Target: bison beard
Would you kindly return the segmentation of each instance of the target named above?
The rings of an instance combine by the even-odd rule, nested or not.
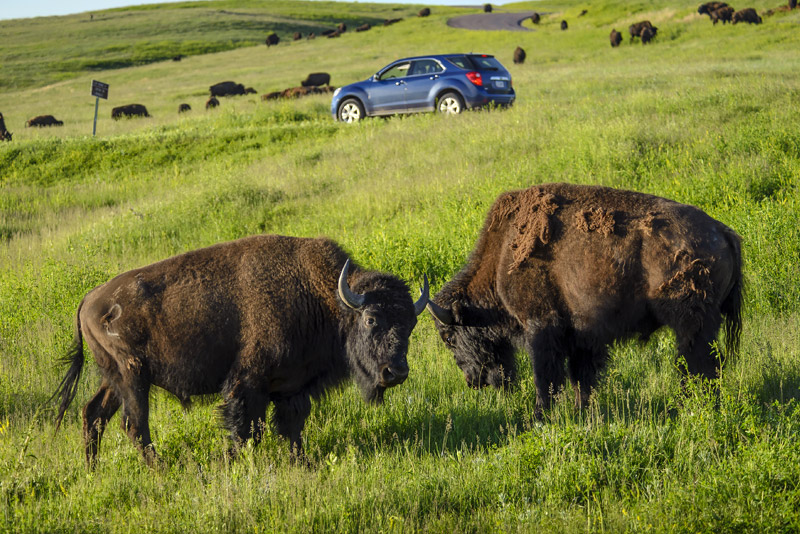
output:
[[[736,233],[696,208],[654,196],[608,188],[559,184],[547,184],[501,195],[490,210],[483,230],[466,266],[428,304],[441,337],[453,354],[470,387],[503,386],[513,383],[516,374],[515,349],[529,352],[537,391],[537,416],[550,405],[551,397],[568,376],[576,391],[576,404],[585,404],[607,359],[608,345],[618,340],[647,337],[664,325],[676,333],[679,355],[685,358],[687,372],[710,378],[717,377],[716,361],[710,349],[724,320],[728,355],[735,354],[741,329],[742,273],[740,238]]]
[[[83,339],[91,349],[102,375],[101,387],[83,409],[86,460],[90,468],[94,465],[103,433],[110,418],[122,407],[122,427],[150,465],[156,460],[149,429],[149,390],[154,384],[173,394],[186,405],[194,395],[223,394],[220,411],[234,441],[233,452],[247,439],[260,440],[269,403],[274,405],[272,424],[278,433],[289,440],[294,457],[303,457],[301,435],[313,398],[318,398],[329,388],[352,376],[367,401],[381,402],[385,389],[402,383],[408,375],[407,354],[409,337],[427,301],[427,279],[422,297],[413,303],[406,284],[392,275],[352,268],[347,256],[333,241],[275,236],[255,236],[190,252],[122,274],[89,292],[80,303],[76,316],[74,341],[68,359],[71,364],[54,397],[60,397],[57,428],[76,393],[84,360]]]

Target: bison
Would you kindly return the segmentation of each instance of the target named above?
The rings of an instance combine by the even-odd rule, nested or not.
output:
[[[219,101],[215,96],[211,96],[206,102],[205,107],[206,110],[215,108],[219,106]]]
[[[526,58],[526,54],[525,50],[518,46],[514,51],[513,56],[513,64],[523,64]]]
[[[562,20],[560,24],[560,28],[562,31],[568,29],[568,24],[566,20]]]
[[[182,113],[186,112],[191,111],[191,106],[187,103],[181,103],[178,109],[178,113]]]
[[[281,98],[283,95],[281,91],[277,91],[275,92],[270,92],[262,95],[261,98],[262,101],[273,100]]]
[[[430,8],[426,7],[425,7],[418,12],[418,16],[421,17],[426,17],[430,15],[432,13],[431,12]]]
[[[631,44],[635,37],[641,37],[641,34],[644,28],[650,28],[653,34],[651,38],[657,34],[657,29],[659,28],[653,26],[650,21],[647,20],[635,23],[629,26],[630,40]]]
[[[538,12],[534,12],[531,16],[531,20],[533,24],[539,24],[541,20],[541,17],[539,13]]]
[[[710,17],[714,25],[721,21],[725,24],[732,21],[732,17],[734,13],[734,8],[729,6],[725,6],[715,10],[710,13]]]
[[[360,32],[367,31],[371,29],[371,25],[368,23],[364,23],[356,28],[355,32]]]
[[[150,117],[150,116],[145,106],[140,104],[131,104],[123,106],[113,107],[111,115],[113,119],[117,120],[123,117]]]
[[[218,97],[242,95],[246,94],[246,90],[243,84],[241,84],[231,81],[225,81],[213,85],[209,87],[210,95],[213,97]]]
[[[392,19],[385,19],[383,23],[384,26],[388,26],[396,23],[401,21],[403,19],[401,18],[394,18]]]
[[[0,141],[12,141],[12,133],[7,130],[2,113],[0,113]]]
[[[303,457],[301,433],[311,409],[311,401],[352,376],[366,401],[381,403],[386,389],[403,383],[408,374],[407,354],[410,334],[427,302],[427,277],[420,298],[414,302],[405,283],[394,276],[361,269],[331,240],[258,235],[189,252],[122,274],[88,292],[77,307],[73,342],[68,357],[70,365],[53,398],[61,398],[55,425],[57,429],[76,393],[84,362],[84,340],[93,354],[102,378],[99,388],[83,409],[83,431],[86,461],[91,469],[95,463],[103,432],[110,418],[122,407],[122,427],[150,465],[157,461],[148,423],[150,387],[159,386],[188,406],[192,396],[222,393],[221,416],[233,439],[232,453],[246,440],[260,441],[268,404],[273,403],[272,423],[278,434],[288,439],[294,458]]]
[[[347,28],[347,27],[345,23],[340,23],[337,25],[337,29],[336,31],[341,34],[346,32]]]
[[[452,352],[470,387],[512,385],[516,376],[515,350],[526,350],[531,359],[537,395],[536,416],[550,405],[552,393],[562,385],[566,373],[576,390],[576,403],[585,404],[608,355],[608,344],[630,338],[645,339],[664,325],[674,330],[679,354],[685,359],[688,372],[710,378],[718,376],[712,347],[724,318],[728,354],[736,353],[741,330],[742,264],[740,236],[696,207],[650,195],[604,187],[563,184],[547,184],[502,194],[491,207],[478,241],[465,267],[428,303],[441,338]]]
[[[322,73],[313,73],[309,74],[305,80],[301,81],[301,86],[306,87],[315,87],[330,84],[330,73],[320,72]]]
[[[42,127],[59,126],[63,126],[63,121],[57,120],[54,116],[50,115],[42,115],[29,119],[26,123],[26,127]]]
[[[257,92],[254,88],[250,87],[246,87],[248,88],[245,88],[245,94],[257,94]]]
[[[732,16],[732,24],[736,24],[739,22],[746,22],[750,24],[761,24],[763,19],[759,16],[754,8],[746,8],[741,10],[734,12]]]
[[[300,32],[294,32],[293,35],[293,40],[296,41],[297,41],[302,39],[302,33]]]
[[[707,14],[710,18],[712,12],[718,9],[728,6],[728,4],[724,2],[706,2],[708,3],[701,4],[698,8],[697,12],[700,14]]]
[[[493,9],[493,6],[489,3],[483,5],[483,12],[486,13],[492,13]]]
[[[276,45],[280,42],[280,38],[279,37],[276,33],[271,33],[273,34],[268,35],[265,41],[266,46],[269,47]]]
[[[615,29],[612,29],[609,36],[610,40],[610,43],[612,47],[618,47],[622,41],[622,34]]]

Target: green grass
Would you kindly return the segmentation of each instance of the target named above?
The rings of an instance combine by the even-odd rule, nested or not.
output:
[[[477,32],[447,28],[447,16],[477,10],[434,7],[431,18],[409,17],[419,6],[286,2],[219,2],[122,9],[82,16],[2,22],[18,36],[1,47],[5,120],[15,139],[0,150],[0,532],[534,532],[800,532],[800,224],[799,34],[800,12],[775,14],[759,26],[714,26],[691,3],[605,2],[588,5],[567,0],[502,7],[547,12],[541,25],[529,33]],[[153,393],[151,427],[164,467],[148,470],[114,418],[105,435],[96,473],[84,470],[80,412],[100,378],[91,361],[59,434],[53,435],[54,405],[45,403],[65,372],[59,361],[71,341],[74,310],[86,291],[125,270],[206,245],[260,232],[305,236],[329,235],[368,268],[392,271],[416,287],[427,273],[435,291],[462,266],[474,244],[486,211],[500,191],[553,181],[608,185],[656,194],[699,206],[743,236],[747,290],[741,354],[725,366],[718,398],[702,383],[680,384],[671,332],[660,332],[647,343],[614,345],[611,360],[587,411],[575,412],[566,393],[543,423],[532,420],[535,392],[529,364],[520,354],[521,381],[513,391],[471,391],[426,316],[411,337],[409,381],[387,393],[383,407],[366,406],[350,384],[315,402],[303,436],[313,468],[291,466],[286,444],[272,435],[232,463],[225,460],[226,434],[217,424],[214,398],[185,413],[175,399],[160,391]],[[231,78],[263,93],[297,84],[308,72],[329,71],[336,86],[363,79],[396,57],[441,50],[473,50],[496,54],[512,73],[519,100],[510,110],[467,113],[454,118],[426,115],[369,120],[351,127],[332,122],[328,96],[265,104],[256,96],[226,98],[218,110],[203,111],[208,85]],[[70,66],[65,75],[32,65],[65,64],[84,54],[40,39],[37,24],[54,33],[62,24],[88,43],[95,22],[125,17],[130,34],[119,38],[129,48],[157,20],[186,30],[171,37],[185,43],[204,32],[208,44],[226,40],[225,17],[212,17],[220,26],[202,29],[216,9],[329,24],[343,17],[407,17],[397,24],[335,39],[241,48],[92,74]],[[648,17],[660,30],[653,44],[608,47],[608,32]],[[101,104],[97,138],[90,138],[94,101],[88,93],[91,78],[110,82],[110,100]],[[147,105],[153,118],[112,122],[110,107],[135,101]],[[62,129],[24,129],[27,117],[50,112],[66,122]],[[525,65],[513,65],[510,55],[518,44],[528,51]],[[15,49],[37,51],[14,67],[8,57]],[[178,117],[177,104],[189,101],[194,111]],[[95,46],[108,47],[113,37],[102,37]],[[758,11],[776,6],[755,1]]]

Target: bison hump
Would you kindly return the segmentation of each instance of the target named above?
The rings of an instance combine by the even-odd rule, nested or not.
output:
[[[513,255],[513,261],[509,268],[509,274],[515,270],[528,258],[534,253],[550,242],[552,235],[552,224],[551,217],[556,211],[560,207],[554,194],[544,191],[539,188],[531,188],[514,195],[503,195],[498,200],[493,210],[492,217],[489,228],[494,228],[506,220],[511,219],[512,226],[515,230],[515,234],[510,244]]]

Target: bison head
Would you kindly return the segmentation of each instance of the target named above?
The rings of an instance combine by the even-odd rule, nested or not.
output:
[[[516,365],[511,333],[495,307],[471,304],[464,295],[454,300],[443,291],[436,298],[439,302],[429,301],[427,307],[434,318],[440,336],[446,345],[453,353],[457,364],[464,374],[467,383],[470,387],[478,388],[486,386],[508,387],[516,380]]]
[[[352,288],[348,282],[349,260],[347,260],[340,274],[338,289],[339,296],[347,311],[346,351],[352,373],[366,401],[381,403],[385,389],[403,383],[408,375],[409,369],[406,357],[411,333],[417,322],[417,316],[424,310],[428,300],[428,284],[426,276],[421,296],[416,303],[412,301],[407,284],[393,276],[375,272],[360,271],[353,274]]]

